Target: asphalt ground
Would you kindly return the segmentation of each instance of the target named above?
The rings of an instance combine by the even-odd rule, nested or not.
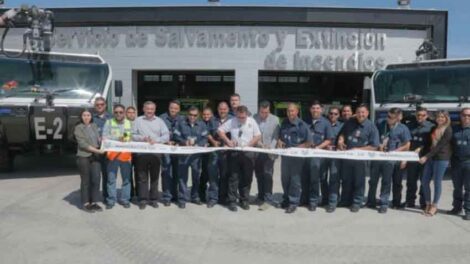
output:
[[[464,222],[461,217],[446,215],[443,211],[451,208],[452,182],[445,178],[439,214],[433,217],[424,217],[418,209],[390,210],[385,215],[379,214],[374,210],[364,208],[355,214],[344,208],[338,208],[332,215],[319,207],[316,212],[310,212],[305,208],[300,208],[293,214],[285,214],[283,210],[271,208],[266,211],[258,211],[256,205],[252,205],[249,211],[239,210],[236,214],[219,205],[211,209],[189,203],[184,211],[175,206],[140,209],[134,205],[129,209],[118,206],[100,213],[89,214],[78,209],[80,181],[73,156],[61,157],[19,157],[16,163],[17,170],[13,173],[0,175],[0,263],[157,263],[271,263],[450,263],[468,263],[470,259],[470,221]],[[279,166],[276,162],[274,191],[278,200],[281,195]],[[256,183],[254,179],[251,194],[256,195]]]

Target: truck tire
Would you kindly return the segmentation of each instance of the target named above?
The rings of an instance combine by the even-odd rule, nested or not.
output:
[[[12,172],[13,170],[13,156],[6,146],[0,146],[0,173]]]
[[[13,169],[13,162],[14,158],[12,153],[8,148],[7,140],[6,138],[6,134],[4,130],[4,128],[0,121],[0,173],[5,172],[11,172]]]

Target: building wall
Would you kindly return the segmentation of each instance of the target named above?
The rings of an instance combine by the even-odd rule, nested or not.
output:
[[[53,50],[63,52],[86,53],[98,53],[112,66],[113,78],[122,80],[125,88],[122,104],[135,105],[137,90],[135,78],[137,70],[235,70],[235,91],[241,95],[243,104],[247,105],[252,112],[256,110],[258,98],[258,70],[295,71],[327,71],[372,72],[390,63],[414,61],[416,48],[428,37],[429,31],[421,30],[366,28],[294,27],[249,26],[115,26],[111,27],[57,27],[55,33]],[[19,48],[22,31],[14,30],[9,34],[6,47],[11,48]]]

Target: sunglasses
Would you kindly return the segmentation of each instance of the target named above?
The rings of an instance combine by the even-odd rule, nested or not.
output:
[[[124,114],[124,112],[122,111],[114,111],[114,114]]]
[[[329,115],[333,115],[337,116],[340,114],[335,112],[330,112]]]
[[[95,106],[105,106],[105,104],[103,103],[99,103],[95,104]]]

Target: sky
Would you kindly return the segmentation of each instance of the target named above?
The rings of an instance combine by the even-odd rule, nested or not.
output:
[[[448,31],[448,50],[447,54],[449,58],[470,58],[470,31],[468,28],[470,24],[470,0],[411,0],[411,8],[416,9],[427,9],[446,10],[449,12]],[[188,5],[207,5],[207,0],[72,0],[4,0],[5,4],[4,7],[18,7],[22,4],[35,5],[42,8],[53,7],[79,7],[134,6]],[[343,7],[360,7],[397,8],[397,0],[221,0],[221,5],[261,5],[284,6],[310,6]]]

